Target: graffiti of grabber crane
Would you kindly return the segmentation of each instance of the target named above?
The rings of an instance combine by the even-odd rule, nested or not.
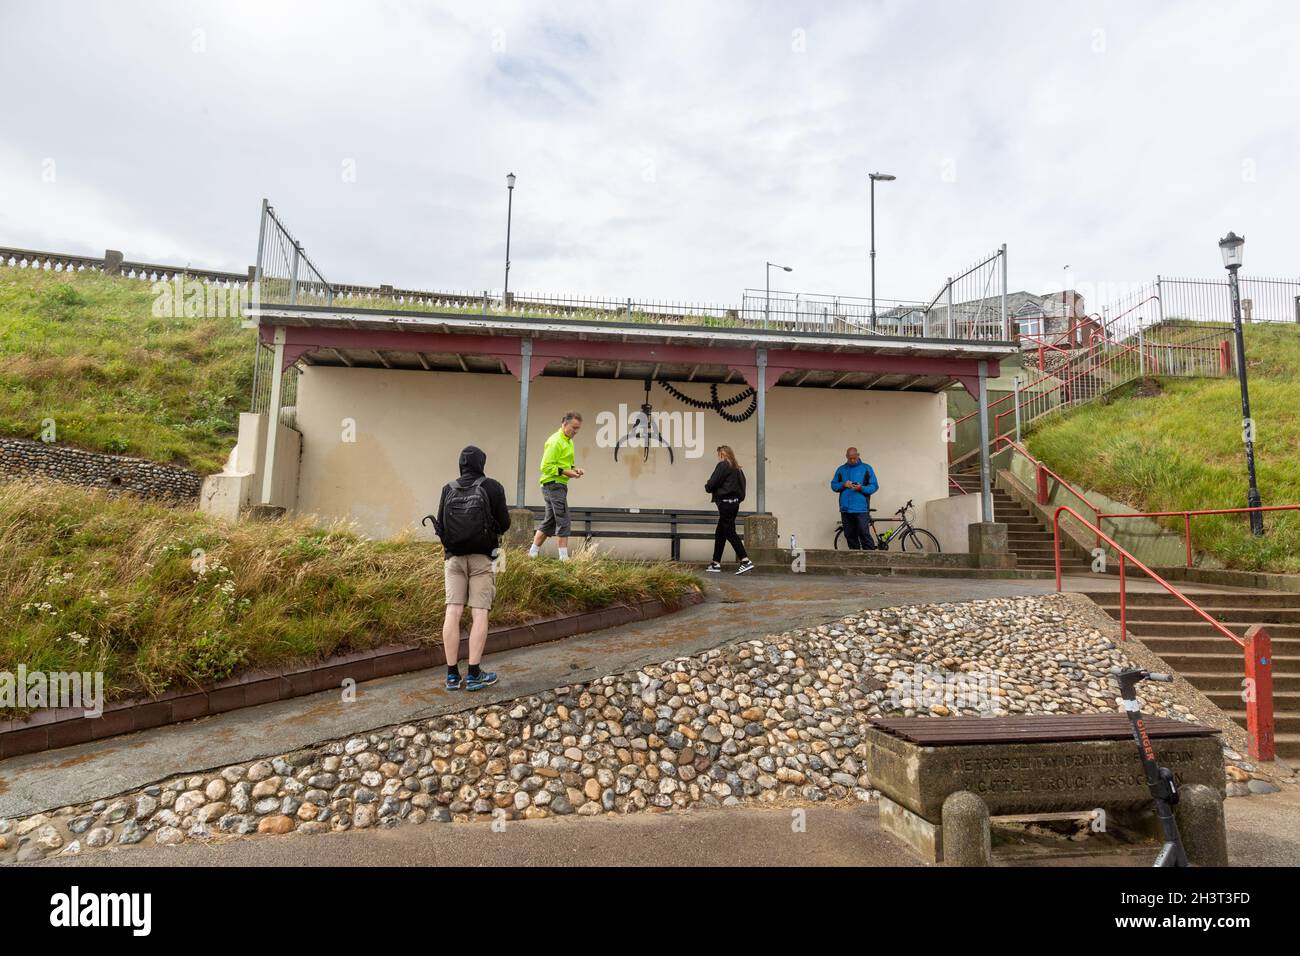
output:
[[[670,442],[664,438],[654,417],[652,405],[650,401],[651,380],[646,380],[645,385],[645,401],[641,404],[639,413],[634,416],[629,432],[617,441],[614,451],[614,458],[617,463],[620,448],[624,446],[644,448],[643,460],[648,462],[651,445],[660,444],[669,452],[670,464],[674,463],[674,455]]]

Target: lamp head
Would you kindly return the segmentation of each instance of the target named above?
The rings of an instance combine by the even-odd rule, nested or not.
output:
[[[1219,245],[1225,267],[1230,270],[1235,270],[1242,265],[1243,256],[1244,238],[1230,231],[1227,235],[1219,241]]]

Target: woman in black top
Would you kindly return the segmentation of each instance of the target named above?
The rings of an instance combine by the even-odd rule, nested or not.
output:
[[[733,449],[729,446],[724,445],[717,448],[719,461],[705,487],[718,509],[719,517],[715,532],[715,540],[713,560],[706,570],[715,573],[721,573],[721,561],[726,543],[730,543],[740,563],[736,575],[745,573],[754,567],[736,530],[736,519],[740,504],[745,499],[746,483],[743,471],[737,462]]]

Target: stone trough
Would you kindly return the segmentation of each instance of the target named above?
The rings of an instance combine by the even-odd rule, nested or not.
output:
[[[876,718],[865,734],[867,772],[873,787],[881,792],[881,826],[929,862],[963,865],[990,865],[990,817],[1100,810],[1127,821],[1152,816],[1152,802],[1126,716],[1118,714],[997,718]],[[1227,862],[1221,807],[1225,789],[1222,749],[1213,727],[1163,718],[1147,718],[1147,728],[1161,765],[1171,769],[1183,796],[1178,809],[1183,838],[1194,861],[1219,864]]]

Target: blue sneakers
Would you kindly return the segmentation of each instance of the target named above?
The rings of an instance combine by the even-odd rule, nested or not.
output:
[[[498,676],[495,672],[480,671],[477,676],[469,675],[464,678],[464,688],[468,691],[476,691],[493,684],[497,682]]]
[[[446,677],[446,690],[451,691],[458,690],[462,688],[464,681],[462,677],[458,674],[452,674],[448,673]]]

